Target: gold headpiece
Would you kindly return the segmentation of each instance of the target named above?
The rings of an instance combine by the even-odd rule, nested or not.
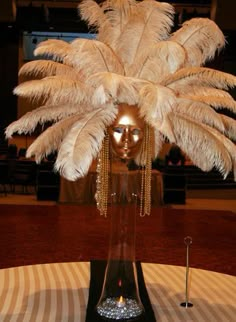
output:
[[[171,34],[175,9],[170,4],[151,0],[138,1],[132,0],[108,0],[98,4],[92,0],[84,0],[79,6],[80,16],[91,26],[97,28],[97,40],[77,39],[70,43],[60,40],[48,40],[38,44],[34,55],[50,56],[51,60],[38,60],[27,63],[21,68],[20,73],[35,76],[40,79],[24,82],[15,88],[14,93],[20,96],[36,99],[44,98],[44,105],[28,113],[8,126],[5,133],[8,138],[15,132],[21,134],[33,131],[37,125],[47,122],[55,123],[39,136],[28,149],[27,156],[35,156],[37,163],[46,155],[54,151],[58,151],[55,167],[67,179],[74,180],[86,174],[93,159],[100,155],[101,160],[107,152],[102,146],[107,146],[107,130],[117,117],[120,104],[136,106],[147,126],[142,153],[137,155],[136,162],[150,168],[150,159],[144,157],[145,153],[150,155],[150,140],[153,140],[154,158],[158,155],[165,138],[179,146],[197,166],[206,172],[215,167],[225,176],[233,169],[236,178],[236,148],[232,140],[236,139],[235,120],[217,112],[221,107],[235,112],[236,108],[235,100],[227,93],[227,89],[236,85],[236,76],[208,68],[202,67],[206,61],[213,58],[216,52],[224,46],[225,40],[221,31],[212,20],[205,18],[195,18],[185,22],[179,30]],[[149,187],[146,183],[150,175],[147,171],[142,190],[148,191]],[[101,164],[100,177],[107,171],[108,164]],[[144,212],[150,213],[147,201]]]

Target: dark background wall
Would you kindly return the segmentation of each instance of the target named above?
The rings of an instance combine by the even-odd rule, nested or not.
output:
[[[17,99],[12,93],[13,88],[17,85],[18,79],[18,59],[19,37],[19,33],[13,28],[4,28],[6,27],[0,29],[0,125],[1,135],[4,130],[5,126],[12,120],[16,119],[17,113]]]

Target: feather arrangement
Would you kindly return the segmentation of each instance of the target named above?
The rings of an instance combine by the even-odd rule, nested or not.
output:
[[[154,158],[158,154],[166,140],[177,144],[196,165],[205,171],[209,171],[215,166],[225,178],[231,170],[236,175],[236,154],[235,145],[232,141],[236,139],[236,122],[234,118],[222,114],[222,107],[235,115],[236,105],[234,98],[227,91],[236,86],[236,77],[231,74],[205,67],[204,64],[226,45],[223,33],[214,22],[206,18],[195,18],[185,22],[177,31],[171,33],[174,15],[174,9],[171,4],[150,0],[139,1],[133,0],[106,0],[99,3],[92,0],[83,0],[78,7],[81,17],[98,32],[95,40],[77,39],[70,43],[60,40],[47,40],[38,45],[34,54],[44,58],[39,60],[25,64],[19,74],[37,78],[18,85],[13,94],[33,100],[43,100],[43,105],[28,113],[7,127],[5,136],[10,137],[17,132],[21,134],[30,133],[40,124],[51,122],[52,126],[42,133],[28,149],[27,156],[34,156],[38,162],[52,151],[58,151],[56,170],[70,180],[74,180],[86,174],[93,159],[97,157],[108,127],[113,123],[119,110],[120,103],[136,106],[140,115],[154,132]],[[138,155],[136,162],[142,162],[142,156]]]

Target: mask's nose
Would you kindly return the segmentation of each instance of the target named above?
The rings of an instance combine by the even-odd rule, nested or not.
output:
[[[122,142],[127,143],[125,144],[130,143],[132,142],[132,137],[131,132],[129,127],[125,127],[125,128],[122,135]]]

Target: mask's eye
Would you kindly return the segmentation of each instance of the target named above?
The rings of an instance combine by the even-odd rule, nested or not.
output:
[[[140,129],[133,129],[132,131],[132,135],[139,135],[140,133]]]
[[[124,131],[125,130],[121,127],[113,127],[113,132],[122,134]]]

